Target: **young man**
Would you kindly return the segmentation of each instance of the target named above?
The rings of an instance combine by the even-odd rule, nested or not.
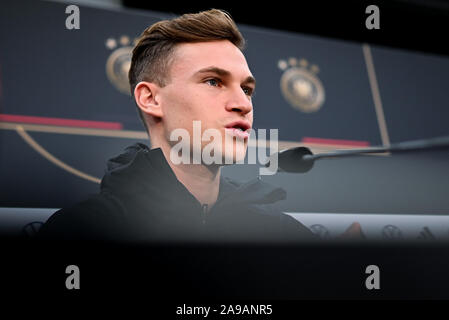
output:
[[[134,49],[129,74],[130,86],[142,120],[151,140],[151,149],[144,145],[137,144],[128,148],[125,153],[109,161],[107,173],[103,177],[99,194],[71,208],[61,210],[54,214],[41,229],[41,236],[57,236],[73,239],[96,239],[118,241],[213,241],[262,242],[303,240],[315,238],[309,230],[290,216],[271,210],[270,204],[285,198],[285,190],[274,188],[257,179],[244,184],[238,184],[222,177],[220,172],[222,163],[237,162],[245,157],[248,141],[248,131],[253,125],[253,113],[252,94],[255,88],[255,81],[243,54],[244,40],[232,19],[225,12],[215,9],[194,14],[187,14],[177,18],[158,22],[144,31]],[[197,120],[200,125],[201,134],[213,132],[211,141],[183,141],[182,156],[189,161],[180,162],[175,159],[180,155],[175,148],[179,141],[173,138],[180,129],[190,137],[195,135],[194,124]],[[202,153],[212,141],[215,162],[194,161],[194,155]]]

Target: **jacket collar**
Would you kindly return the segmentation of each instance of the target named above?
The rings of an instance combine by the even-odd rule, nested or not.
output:
[[[101,189],[108,192],[132,195],[148,195],[149,198],[169,202],[173,200],[173,196],[182,201],[194,201],[200,204],[197,200],[177,178],[172,170],[160,148],[150,149],[148,146],[138,143],[126,148],[125,152],[113,158],[108,161],[107,169],[101,183]],[[238,204],[265,204],[274,202],[285,199],[287,193],[281,188],[276,188],[256,178],[246,183],[241,184],[221,176],[220,181],[219,195],[216,204],[222,205],[227,203]]]

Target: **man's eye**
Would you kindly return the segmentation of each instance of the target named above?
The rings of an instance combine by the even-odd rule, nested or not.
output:
[[[220,84],[220,80],[219,79],[211,78],[213,79],[209,79],[205,81],[207,83],[211,85],[212,86],[218,86]]]
[[[247,87],[242,87],[242,89],[246,95],[251,96],[253,95],[253,90],[254,92],[253,88]]]

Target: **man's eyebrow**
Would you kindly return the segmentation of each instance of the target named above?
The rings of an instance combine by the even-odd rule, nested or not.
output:
[[[256,83],[256,79],[252,76],[249,76],[242,82],[245,84],[253,84],[255,87]]]
[[[215,67],[211,66],[213,67],[208,67],[201,69],[200,70],[196,72],[196,74],[201,73],[211,73],[209,72],[215,73],[221,76],[230,76],[231,74],[230,72],[224,69],[218,68],[219,67]]]
[[[218,67],[210,66],[212,67],[208,67],[201,69],[194,74],[207,73],[215,73],[220,76],[224,77],[228,77],[232,74],[229,71]],[[254,77],[253,76],[249,76],[242,82],[245,84],[254,84],[255,86],[256,81]]]

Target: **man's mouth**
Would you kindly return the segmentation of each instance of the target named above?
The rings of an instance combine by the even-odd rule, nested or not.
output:
[[[241,120],[237,120],[230,123],[225,126],[225,130],[231,134],[232,135],[242,139],[248,139],[249,135],[249,129],[251,129],[251,124],[247,121]]]

